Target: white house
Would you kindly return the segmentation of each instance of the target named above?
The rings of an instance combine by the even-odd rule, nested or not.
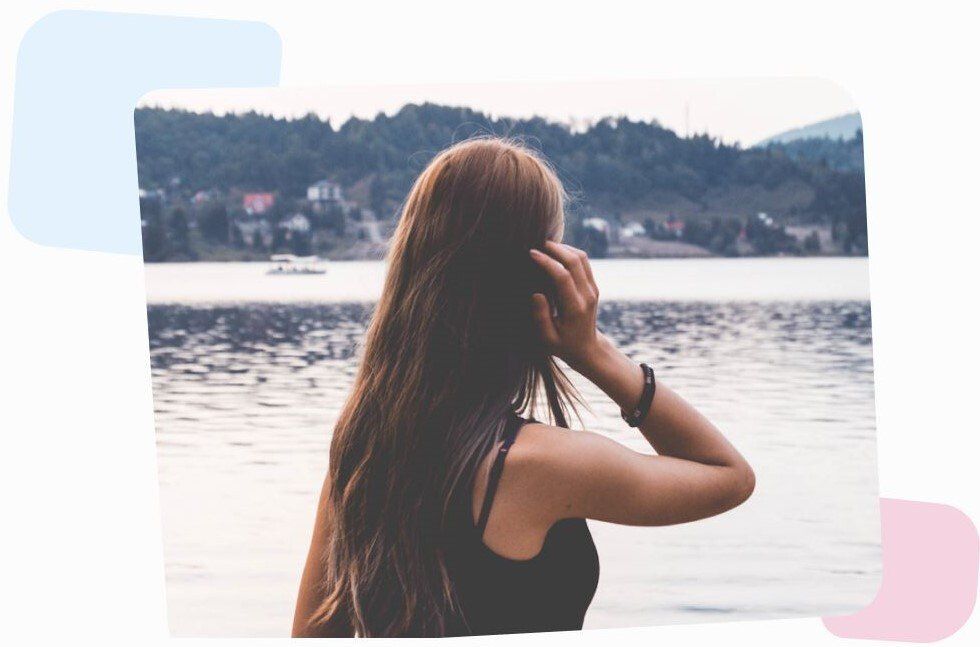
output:
[[[163,189],[147,189],[139,188],[139,198],[142,200],[155,200],[161,202],[165,200],[166,195]]]
[[[307,199],[311,206],[312,212],[318,214],[326,213],[332,209],[337,208],[341,209],[345,216],[350,214],[357,205],[345,199],[343,189],[338,183],[328,180],[322,180],[308,187],[307,192]]]
[[[644,236],[646,235],[645,227],[641,224],[635,221],[631,221],[620,227],[620,238],[628,238]]]
[[[340,185],[329,180],[321,180],[308,187],[307,192],[307,200],[314,202],[343,202],[344,200],[342,189]]]
[[[600,217],[590,217],[582,220],[582,226],[585,227],[595,229],[608,235],[610,232],[609,222],[605,219]]]
[[[282,220],[278,226],[286,230],[291,233],[295,233],[304,234],[310,231],[311,227],[310,220],[304,215],[300,213],[296,213]]]

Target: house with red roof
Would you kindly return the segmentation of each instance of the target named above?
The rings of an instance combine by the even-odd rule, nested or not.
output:
[[[250,215],[259,215],[271,210],[275,203],[275,198],[274,193],[266,192],[260,193],[247,193],[243,195],[242,202],[242,207],[245,212]]]

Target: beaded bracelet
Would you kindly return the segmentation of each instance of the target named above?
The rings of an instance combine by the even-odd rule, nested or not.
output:
[[[623,411],[621,413],[622,417],[630,427],[638,427],[645,418],[651,406],[654,396],[656,388],[655,376],[652,368],[645,363],[641,363],[640,366],[643,372],[644,378],[644,387],[638,404],[636,408],[629,412]]]

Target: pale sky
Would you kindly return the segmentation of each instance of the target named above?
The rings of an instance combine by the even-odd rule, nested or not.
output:
[[[212,111],[217,113],[255,111],[282,117],[297,117],[313,112],[339,126],[351,116],[373,118],[378,112],[393,113],[406,103],[428,102],[473,108],[495,116],[526,117],[537,115],[556,121],[591,120],[606,116],[623,116],[646,120],[654,119],[680,134],[706,132],[728,143],[741,142],[745,147],[779,132],[855,111],[857,107],[845,90],[828,81],[812,78],[761,78],[743,79],[526,83],[509,83],[282,87],[253,89],[159,90],[142,97],[139,106],[179,107],[198,112]]]

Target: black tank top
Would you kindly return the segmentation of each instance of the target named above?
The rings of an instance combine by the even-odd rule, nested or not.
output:
[[[457,514],[459,528],[445,558],[460,607],[460,616],[450,631],[450,635],[478,635],[575,630],[582,629],[585,614],[592,600],[598,583],[599,571],[598,555],[585,519],[563,519],[550,528],[540,552],[528,560],[514,560],[499,555],[484,544],[483,537],[507,454],[525,420],[513,414],[506,424],[502,444],[491,466],[484,500],[477,523],[473,525],[471,498],[464,515]]]

